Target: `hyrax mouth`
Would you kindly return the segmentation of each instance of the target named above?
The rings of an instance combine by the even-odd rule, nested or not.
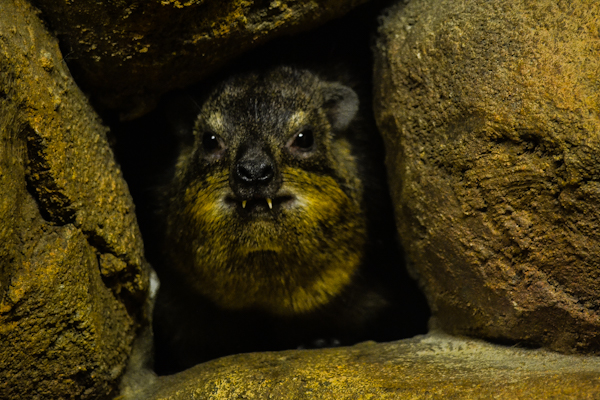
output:
[[[244,213],[265,212],[277,212],[284,208],[288,207],[294,202],[294,197],[290,195],[284,195],[271,198],[269,197],[255,197],[248,199],[239,199],[231,197],[226,197],[226,203],[236,208],[240,212]]]

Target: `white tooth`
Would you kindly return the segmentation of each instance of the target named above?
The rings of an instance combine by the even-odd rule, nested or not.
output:
[[[272,209],[273,208],[272,204],[272,200],[270,198],[266,198],[267,203],[270,209]]]
[[[247,203],[246,199],[245,201],[244,199],[242,202],[242,208],[245,208]]]

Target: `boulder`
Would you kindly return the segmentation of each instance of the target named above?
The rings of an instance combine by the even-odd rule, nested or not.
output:
[[[143,245],[136,221],[134,205],[108,143],[107,130],[69,74],[55,39],[44,27],[36,11],[24,0],[7,0],[0,7],[0,399],[43,399],[62,398],[97,399],[112,398],[123,374],[137,333],[149,323],[148,295],[150,270],[143,256]]]
[[[600,92],[597,85],[600,66],[600,3],[581,0],[558,2],[553,0],[493,2],[483,0],[451,1],[416,0],[392,7],[383,18],[375,51],[374,105],[377,122],[387,144],[387,161],[398,226],[402,241],[439,324],[445,331],[503,342],[547,347],[562,352],[600,353]]]
[[[591,356],[579,356],[561,355],[544,350],[528,350],[495,345],[476,340],[452,337],[439,332],[395,342],[379,344],[367,342],[352,347],[328,349],[245,354],[231,356],[206,363],[177,374],[158,378],[155,384],[138,393],[139,400],[230,399],[317,399],[321,400],[358,399],[484,399],[497,398],[507,400],[526,399],[594,399],[600,397],[600,358]]]
[[[310,29],[330,19],[343,15],[352,8],[367,0],[328,0],[319,2],[290,0],[259,1],[175,0],[119,2],[34,0],[34,4],[39,7],[51,27],[60,39],[65,58],[76,72],[78,82],[104,106],[120,110],[125,119],[138,116],[153,108],[161,94],[196,82],[222,66],[231,59],[276,37]]]

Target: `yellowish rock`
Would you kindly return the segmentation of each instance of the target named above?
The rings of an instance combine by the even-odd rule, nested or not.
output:
[[[116,108],[129,118],[138,116],[152,108],[161,94],[196,82],[222,67],[227,61],[274,38],[310,29],[345,13],[367,0],[326,0],[322,1],[302,0],[254,1],[180,0],[122,2],[95,2],[40,0],[36,4],[53,27],[67,50],[65,57],[77,72],[78,81],[93,94],[93,98],[112,108]]]
[[[172,376],[160,377],[153,387],[142,393],[138,393],[139,399],[156,400],[173,400],[197,398],[226,399],[316,399],[322,400],[357,399],[525,399],[595,399],[600,397],[600,358],[588,356],[567,356],[543,350],[529,350],[490,344],[481,341],[453,337],[438,332],[396,342],[377,344],[369,341],[352,347],[317,350],[303,350],[235,355],[209,362]]]
[[[114,160],[106,135],[107,131],[81,91],[73,81],[59,51],[57,40],[47,32],[35,9],[26,1],[8,0],[0,3],[0,399],[110,398],[115,394],[139,329],[148,323],[149,317],[146,302],[149,286],[149,268],[143,256],[143,247],[128,189]]]
[[[396,219],[402,241],[432,309],[446,332],[552,348],[561,352],[600,353],[600,92],[597,85],[600,66],[600,2],[581,0],[565,2],[551,0],[490,2],[483,0],[416,0],[395,6],[384,16],[375,53],[374,106],[378,125],[386,141],[392,194],[396,207]]]

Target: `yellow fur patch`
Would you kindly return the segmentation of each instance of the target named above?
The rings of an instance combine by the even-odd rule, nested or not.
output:
[[[282,191],[296,197],[291,207],[283,207],[280,211],[252,220],[242,218],[234,206],[225,202],[225,198],[229,191],[227,171],[193,183],[186,189],[184,203],[187,207],[178,215],[193,220],[174,222],[171,234],[180,246],[196,256],[192,267],[184,256],[176,264],[194,277],[197,289],[223,307],[233,309],[256,307],[280,314],[292,314],[308,312],[326,304],[349,284],[362,260],[366,238],[365,219],[357,199],[349,197],[332,177],[292,168],[282,170],[283,182]],[[177,225],[195,228],[177,231]]]

